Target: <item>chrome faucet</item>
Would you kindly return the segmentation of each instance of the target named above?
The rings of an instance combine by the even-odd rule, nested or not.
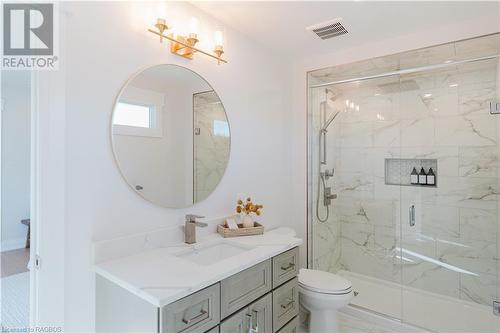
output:
[[[196,243],[196,227],[207,227],[208,225],[207,223],[197,222],[196,219],[199,218],[204,218],[204,216],[195,215],[191,214],[187,214],[185,217],[185,226],[184,230],[185,234],[185,243],[189,244],[193,244]]]

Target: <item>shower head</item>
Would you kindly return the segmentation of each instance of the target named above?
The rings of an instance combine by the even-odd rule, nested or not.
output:
[[[327,107],[334,108],[335,106],[335,101],[337,100],[340,95],[340,94],[335,92],[332,90],[327,88],[326,90],[325,88],[325,104],[329,106]]]
[[[326,95],[326,99],[333,102],[339,97],[339,94],[334,92],[332,89],[326,88],[325,91]]]

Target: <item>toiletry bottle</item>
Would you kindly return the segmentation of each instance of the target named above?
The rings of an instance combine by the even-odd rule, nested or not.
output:
[[[430,168],[427,174],[427,185],[435,185],[435,175],[432,168]]]
[[[417,184],[419,183],[418,174],[416,168],[414,167],[412,171],[410,177],[411,175],[410,183],[413,184]]]
[[[422,167],[418,177],[419,181],[418,183],[421,185],[426,185],[427,183],[427,176],[423,167]]]

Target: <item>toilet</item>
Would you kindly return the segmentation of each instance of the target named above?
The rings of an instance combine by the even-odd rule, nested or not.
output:
[[[338,275],[322,271],[307,269],[301,269],[299,273],[299,285],[300,303],[304,308],[310,312],[309,323],[309,333],[334,333],[339,332],[337,317],[337,310],[349,304],[353,297],[352,285],[350,281]]]

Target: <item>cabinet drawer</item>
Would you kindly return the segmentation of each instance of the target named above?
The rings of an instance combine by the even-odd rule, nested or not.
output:
[[[221,282],[221,317],[224,318],[252,302],[270,291],[272,287],[271,266],[271,260],[269,259],[230,277],[222,281]]]
[[[278,333],[298,333],[299,331],[299,317],[297,316],[293,319],[282,328],[280,329]]]
[[[298,279],[296,276],[295,278],[286,283],[277,289],[273,291],[273,328],[275,332],[277,331],[287,323],[294,317],[298,315],[299,311],[299,300]]]
[[[273,288],[275,288],[286,282],[294,277],[298,274],[298,259],[299,254],[298,247],[296,247],[273,258]]]
[[[220,326],[217,326],[208,331],[205,333],[218,333],[220,332],[219,327]]]
[[[203,333],[215,326],[220,322],[220,285],[216,284],[197,292],[162,308],[162,332],[169,333],[185,332],[194,333]]]
[[[244,333],[249,332],[268,333],[272,333],[272,294],[270,293],[246,307],[223,321],[220,326],[220,333]]]

